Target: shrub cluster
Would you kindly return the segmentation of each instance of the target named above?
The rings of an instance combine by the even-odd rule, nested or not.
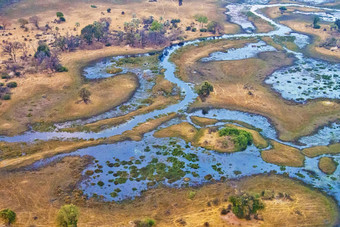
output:
[[[238,150],[242,150],[246,149],[248,145],[252,144],[253,140],[253,139],[252,135],[248,132],[247,131],[234,128],[231,127],[227,127],[220,130],[219,131],[219,136],[231,136],[235,145],[235,148]]]
[[[259,199],[261,198],[246,194],[242,194],[244,195],[236,196],[229,196],[229,201],[233,204],[232,211],[238,218],[244,218],[250,220],[252,214],[256,214],[258,210],[264,209],[264,203]]]

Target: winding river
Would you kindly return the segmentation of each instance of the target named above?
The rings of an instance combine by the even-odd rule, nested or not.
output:
[[[153,181],[142,179],[127,180],[122,175],[131,175],[132,169],[145,167],[156,161],[164,164],[169,168],[174,164],[170,150],[176,148],[183,151],[183,155],[177,157],[177,161],[183,164],[183,177],[172,183],[165,179],[160,183],[174,187],[179,187],[187,185],[198,185],[208,181],[205,176],[210,175],[215,179],[223,177],[233,178],[273,171],[281,174],[286,173],[318,188],[322,189],[336,198],[340,205],[340,167],[331,177],[324,174],[317,168],[318,158],[306,158],[305,166],[301,168],[291,167],[282,167],[262,161],[260,150],[253,146],[248,147],[245,151],[231,154],[223,154],[192,146],[179,139],[155,139],[152,132],[145,135],[142,141],[137,142],[127,141],[114,144],[85,148],[69,154],[62,154],[35,163],[30,168],[36,168],[53,160],[70,155],[92,155],[95,159],[95,164],[87,168],[84,172],[91,170],[96,174],[82,182],[80,186],[88,196],[101,195],[108,200],[121,200],[139,195],[148,188],[154,186]],[[119,114],[115,109],[89,119],[57,124],[57,130],[50,132],[41,132],[29,131],[23,134],[11,137],[0,137],[0,141],[15,142],[31,142],[35,140],[64,139],[68,138],[95,139],[117,135],[133,128],[139,123],[143,122],[147,119],[174,112],[185,112],[189,106],[197,97],[192,84],[184,82],[175,76],[176,66],[169,59],[171,54],[184,46],[195,45],[204,40],[221,39],[233,39],[270,36],[282,36],[291,35],[295,37],[296,44],[301,48],[305,47],[310,40],[307,36],[293,32],[289,27],[279,24],[259,13],[260,9],[270,7],[293,6],[319,9],[318,7],[295,4],[276,4],[272,5],[237,5],[239,10],[247,8],[254,14],[273,25],[275,30],[265,33],[245,33],[206,38],[185,42],[165,48],[160,56],[160,67],[165,69],[165,78],[179,87],[184,97],[180,102],[160,110],[155,110],[149,113],[137,116],[125,123],[99,132],[79,132],[71,133],[59,131],[59,129],[75,124],[84,124],[102,119],[114,117]],[[223,109],[213,109],[204,115],[201,110],[190,113],[186,113],[187,117],[186,121],[191,122],[190,116],[201,116],[223,120],[237,120],[242,121],[261,129],[261,133],[264,137],[278,141],[276,131],[268,119],[262,116],[239,111],[234,111]],[[213,53],[202,61],[243,59],[256,56],[259,52],[270,51],[275,51],[275,48],[261,41],[254,45],[248,45],[243,48],[231,50],[227,52]],[[302,138],[299,141],[309,145],[299,146],[295,144],[285,143],[300,148],[315,145],[327,145],[340,135],[340,127],[335,123],[321,129],[313,135]],[[108,66],[106,61],[87,67],[83,76],[90,78],[107,77],[108,75],[98,73],[98,69]],[[293,94],[287,89],[287,85],[278,86],[273,85],[273,89],[279,91],[283,97],[297,102],[302,93]],[[339,98],[339,93],[332,93],[332,89],[328,93],[336,96],[322,96],[322,92],[307,97],[303,96],[303,100],[321,97],[332,98]],[[181,122],[183,120],[175,119],[165,123],[161,128]],[[196,161],[186,159],[186,154],[194,154],[198,157]],[[234,18],[233,22],[241,25],[250,22]],[[275,73],[266,82],[270,84],[275,82]],[[143,96],[144,88],[132,100]],[[303,55],[297,52],[293,53],[302,61]],[[339,64],[334,66],[336,73],[340,72]],[[338,78],[332,78],[334,83],[339,84]],[[308,88],[307,82],[313,83],[314,77],[305,83]],[[335,160],[340,162],[340,157],[335,155]],[[142,86],[148,87],[147,83],[142,81]],[[239,14],[234,11],[230,16]],[[249,53],[242,56],[238,53]],[[283,73],[277,70],[276,74]],[[138,70],[134,73],[141,74]]]

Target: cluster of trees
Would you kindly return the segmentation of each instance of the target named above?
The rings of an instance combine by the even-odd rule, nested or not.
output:
[[[245,150],[247,147],[247,146],[252,144],[253,140],[252,134],[244,130],[242,130],[230,127],[227,127],[220,130],[219,131],[219,136],[231,136],[233,141],[235,145],[235,149],[239,151],[241,150]]]
[[[264,205],[260,198],[251,195],[245,194],[241,194],[243,195],[235,196],[231,196],[230,195],[229,200],[232,204],[232,211],[238,218],[250,220],[251,219],[251,215],[256,215],[258,210],[264,209]]]
[[[198,90],[197,91],[198,94],[202,100],[210,95],[210,91],[211,92],[213,91],[213,87],[210,83],[206,81],[207,82],[202,83]]]
[[[209,21],[207,17],[203,15],[198,14],[194,17],[196,21],[200,23],[200,31],[203,32],[210,32],[214,34],[219,33],[221,33],[223,30],[223,26],[219,23],[215,21]],[[187,30],[189,30],[188,27]],[[205,25],[207,26],[204,26]]]

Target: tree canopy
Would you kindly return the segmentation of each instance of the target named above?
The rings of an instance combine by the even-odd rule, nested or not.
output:
[[[9,225],[13,224],[16,220],[16,213],[13,211],[9,209],[4,209],[0,211],[0,219],[5,223],[8,225]]]
[[[57,225],[60,227],[77,227],[77,224],[79,216],[79,211],[77,207],[75,205],[71,204],[69,205],[65,205],[61,207],[58,213],[57,220]]]

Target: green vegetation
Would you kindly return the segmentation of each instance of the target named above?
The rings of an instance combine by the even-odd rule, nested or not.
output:
[[[151,31],[161,31],[163,28],[163,24],[159,22],[156,20],[154,20],[151,25],[150,28]]]
[[[62,227],[77,227],[77,224],[79,216],[79,211],[77,207],[75,205],[71,204],[70,205],[66,205],[62,206],[58,213],[57,218],[57,226]]]
[[[225,136],[231,136],[235,145],[236,150],[244,150],[246,149],[248,145],[252,144],[253,140],[251,133],[247,132],[247,131],[229,127],[227,127],[220,130],[219,131],[219,135],[220,137]]]
[[[66,20],[63,13],[61,12],[57,12],[56,15],[59,20],[59,22],[65,22]]]
[[[211,92],[213,91],[213,87],[210,83],[206,81],[207,82],[202,83],[202,84],[198,90],[197,92],[200,97],[203,98],[208,97],[210,93]]]
[[[50,49],[49,48],[47,44],[45,43],[40,43],[34,56],[36,58],[40,58],[42,59],[46,57],[50,57],[51,55]]]
[[[252,196],[247,194],[242,194],[244,195],[236,196],[229,196],[229,201],[233,204],[232,211],[238,218],[244,218],[250,220],[252,214],[256,214],[258,210],[264,209],[264,205],[260,199],[260,198]]]
[[[321,26],[318,24],[320,20],[321,19],[317,16],[315,16],[313,20],[313,28],[316,29],[320,29]]]
[[[90,99],[91,93],[90,91],[85,88],[83,88],[79,91],[79,95],[82,100],[83,101],[85,102],[83,103],[88,103]]]
[[[283,6],[279,8],[279,9],[282,15],[287,9],[287,8]]]
[[[204,24],[208,23],[208,18],[205,16],[198,14],[196,15],[195,16],[195,20],[201,24],[201,28],[203,25]]]
[[[92,24],[88,25],[81,30],[81,35],[84,40],[89,44],[92,44],[93,40],[96,39],[98,41],[103,38],[105,33],[108,31],[109,23],[107,22],[96,22],[96,21]]]
[[[0,211],[0,218],[5,224],[9,226],[14,223],[15,223],[16,219],[16,213],[13,211],[9,209],[4,209]]]
[[[17,83],[15,82],[10,82],[5,85],[10,88],[14,88],[17,87]]]
[[[134,222],[135,224],[135,226],[140,227],[151,227],[156,225],[156,224],[155,220],[148,218],[142,221],[138,220]]]

